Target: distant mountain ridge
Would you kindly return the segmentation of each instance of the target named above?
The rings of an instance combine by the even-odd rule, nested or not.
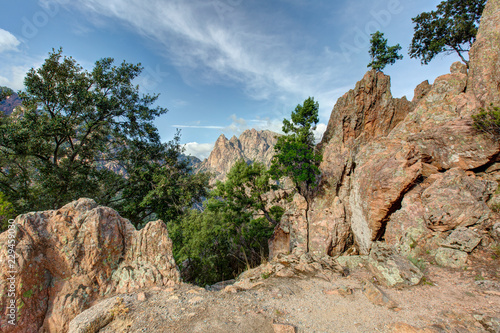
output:
[[[22,102],[17,93],[13,93],[13,94],[5,98],[5,100],[1,101],[0,104],[0,111],[6,115],[10,115],[16,107],[21,106]]]
[[[274,155],[274,147],[277,141],[279,134],[266,130],[259,131],[252,129],[243,132],[238,139],[235,135],[229,141],[223,134],[218,138],[211,153],[208,158],[204,160],[194,167],[196,172],[210,172],[215,176],[211,179],[211,183],[215,183],[218,180],[223,181],[233,165],[239,160],[242,159],[249,163],[254,162],[261,162],[269,166]]]

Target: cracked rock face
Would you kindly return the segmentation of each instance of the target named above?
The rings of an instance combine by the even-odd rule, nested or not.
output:
[[[180,282],[180,276],[172,255],[172,243],[168,235],[166,226],[162,221],[151,222],[138,232],[129,221],[119,216],[117,212],[110,208],[99,206],[91,199],[79,199],[57,210],[25,214],[17,217],[14,223],[17,225],[15,278],[14,285],[17,310],[16,326],[7,324],[8,305],[12,297],[8,296],[10,286],[7,282],[8,272],[3,269],[0,273],[0,310],[2,314],[0,324],[1,332],[37,332],[41,329],[50,332],[66,332],[69,321],[100,298],[116,292],[125,293],[138,288],[173,285]],[[8,232],[0,234],[0,264],[5,268],[9,260],[7,256]]]
[[[486,6],[476,42],[471,51],[469,69],[462,63],[451,64],[450,73],[438,77],[432,85],[425,81],[417,87],[412,102],[391,97],[390,78],[379,72],[369,71],[357,85],[337,101],[319,148],[323,153],[323,160],[320,166],[322,177],[316,193],[310,205],[309,224],[303,222],[305,214],[287,215],[286,224],[289,228],[290,247],[305,247],[303,243],[308,240],[309,249],[312,253],[335,255],[350,249],[366,255],[375,241],[386,240],[391,244],[405,248],[408,253],[413,252],[409,245],[430,233],[443,233],[457,228],[478,225],[485,228],[499,219],[486,204],[496,187],[489,179],[499,180],[500,147],[487,136],[480,133],[474,128],[471,116],[477,113],[481,107],[500,102],[500,0],[489,0]],[[417,200],[418,205],[406,200],[407,195]],[[495,170],[486,175],[480,170]],[[410,227],[407,231],[402,225]]]

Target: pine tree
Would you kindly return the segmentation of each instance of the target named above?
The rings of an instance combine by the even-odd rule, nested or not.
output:
[[[371,45],[369,53],[371,57],[371,62],[366,66],[381,72],[386,66],[394,64],[398,60],[403,59],[403,56],[398,54],[398,51],[401,50],[401,46],[398,43],[397,45],[388,47],[387,44],[388,43],[387,39],[383,38],[384,34],[379,31],[371,34]]]

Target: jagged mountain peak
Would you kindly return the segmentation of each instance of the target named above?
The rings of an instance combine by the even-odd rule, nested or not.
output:
[[[255,129],[250,129],[245,131],[237,138],[234,134],[229,141],[223,133],[218,138],[209,157],[199,164],[196,168],[197,172],[209,172],[214,175],[212,183],[218,180],[224,180],[227,174],[231,168],[238,160],[243,159],[250,163],[256,161],[269,165],[274,153],[274,146],[276,142],[278,134],[270,131],[264,130],[259,131]]]

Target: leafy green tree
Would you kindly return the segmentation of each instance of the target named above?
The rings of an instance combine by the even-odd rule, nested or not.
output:
[[[20,93],[25,108],[22,115],[0,118],[0,188],[18,212],[59,208],[64,204],[81,197],[92,197],[100,204],[113,206],[126,216],[130,216],[137,225],[155,213],[162,217],[170,217],[179,212],[179,205],[189,205],[205,193],[203,185],[190,183],[189,170],[184,164],[174,162],[173,158],[181,153],[178,138],[164,145],[153,122],[154,118],[168,112],[164,107],[152,107],[158,96],[142,95],[132,82],[143,71],[139,64],[135,65],[124,62],[117,67],[111,57],[98,60],[91,71],[84,70],[73,58],[64,56],[61,49],[51,52],[43,65],[28,72],[24,82],[27,91]],[[182,192],[171,191],[170,187],[181,183],[193,185],[182,187]],[[173,174],[178,176],[175,181],[162,182]]]
[[[383,38],[384,34],[378,31],[370,35],[372,36],[370,41],[371,45],[369,53],[371,57],[371,62],[366,66],[381,72],[388,64],[392,65],[398,60],[403,59],[403,56],[398,54],[398,51],[401,50],[401,46],[398,43],[397,45],[388,47],[387,44],[387,39]]]
[[[166,144],[160,160],[152,162],[147,160],[147,154],[139,159],[136,155],[144,149],[131,149],[135,159],[127,169],[129,171],[126,186],[120,190],[120,194],[111,205],[116,207],[122,214],[133,221],[139,221],[146,222],[157,218],[167,221],[177,222],[185,212],[195,203],[200,203],[208,194],[208,189],[209,174],[194,174],[188,160],[182,157],[183,148],[180,143],[179,131],[171,142]]]
[[[184,279],[203,285],[233,278],[246,268],[260,264],[263,257],[268,257],[268,241],[272,234],[275,225],[284,211],[276,206],[267,210],[268,202],[263,194],[272,189],[264,165],[259,163],[248,165],[243,161],[239,161],[232,167],[225,182],[218,182],[214,191],[210,194],[210,198],[205,202],[203,211],[192,210],[182,218],[180,222],[169,225],[170,235],[173,241],[176,260],[181,265]]]
[[[247,210],[253,211],[259,214],[263,214],[266,219],[273,225],[277,225],[283,212],[281,206],[269,206],[272,204],[266,194],[273,190],[277,190],[279,188],[270,182],[270,177],[263,163],[255,162],[248,165],[244,160],[240,160],[233,166],[228,174],[225,182],[217,182],[216,187],[213,193],[216,197],[220,197],[237,207],[242,207]]]
[[[311,96],[304,101],[303,105],[299,104],[291,114],[291,121],[284,118],[282,130],[286,134],[279,137],[275,146],[275,150],[276,154],[273,158],[270,173],[275,179],[280,179],[284,177],[289,177],[293,183],[295,188],[305,199],[307,203],[306,215],[306,219],[308,219],[307,213],[314,190],[317,186],[320,174],[319,165],[322,159],[321,153],[317,151],[315,144],[313,131],[319,121],[318,113],[319,105]],[[307,250],[309,247],[309,237],[308,235],[307,246]]]
[[[468,61],[464,56],[470,49],[475,40],[477,33],[481,16],[487,0],[447,0],[441,2],[435,11],[425,12],[412,19],[414,25],[414,35],[410,46],[409,53],[411,58],[420,58],[423,64],[428,64],[437,54],[445,52],[450,53],[456,52],[464,63],[468,65]]]

